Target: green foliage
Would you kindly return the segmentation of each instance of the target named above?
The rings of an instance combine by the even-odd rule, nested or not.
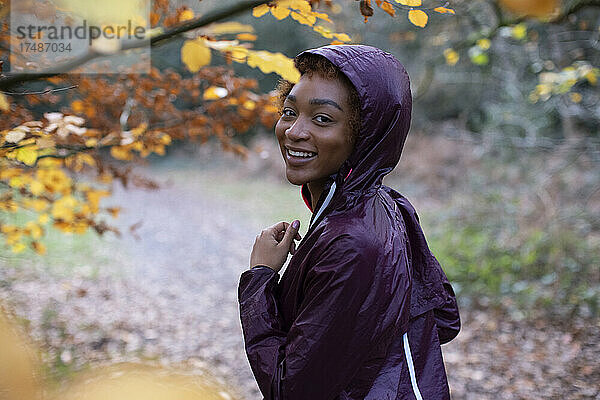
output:
[[[519,220],[518,201],[507,202],[500,195],[488,192],[474,197],[457,210],[442,216],[429,216],[425,224],[431,226],[428,236],[432,250],[444,268],[462,300],[482,305],[500,305],[511,311],[531,316],[546,314],[559,318],[565,318],[575,314],[588,315],[598,315],[600,300],[600,286],[598,266],[600,262],[600,247],[597,240],[573,227],[547,220],[541,226],[525,227]],[[432,218],[439,222],[433,225]]]

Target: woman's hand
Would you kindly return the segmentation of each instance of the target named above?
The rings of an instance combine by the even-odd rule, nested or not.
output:
[[[294,240],[301,240],[301,236],[298,232],[300,223],[297,219],[291,224],[283,221],[265,229],[256,237],[250,259],[250,268],[259,265],[265,265],[271,268],[278,273],[287,259],[288,253],[295,254],[295,244]]]

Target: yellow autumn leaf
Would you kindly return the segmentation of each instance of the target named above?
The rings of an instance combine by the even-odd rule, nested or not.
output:
[[[254,41],[258,38],[257,37],[255,34],[247,33],[241,33],[236,36],[236,38],[239,40],[250,41]]]
[[[6,97],[3,93],[0,93],[0,110],[6,112],[10,111],[10,105],[7,98]]]
[[[284,3],[289,7],[296,10],[300,11],[304,13],[308,13],[312,12],[312,10],[310,4],[307,0],[285,0],[280,3]]]
[[[314,25],[316,21],[316,17],[313,15],[295,11],[291,11],[291,17],[298,22],[305,25],[312,26]]]
[[[445,49],[443,53],[447,64],[451,66],[453,66],[457,63],[459,59],[459,55],[454,49],[448,48],[449,49]]]
[[[167,134],[163,134],[160,138],[160,142],[165,145],[169,145],[171,142],[172,141],[171,136]]]
[[[79,161],[80,161],[85,164],[87,164],[92,167],[94,167],[96,166],[96,162],[94,158],[89,154],[85,153],[79,153],[77,156]]]
[[[253,26],[233,21],[229,21],[231,22],[226,22],[217,24],[213,24],[207,27],[206,30],[211,33],[215,35],[227,34],[238,33],[252,33],[255,31]]]
[[[7,200],[3,201],[0,201],[0,210],[6,211],[14,213],[14,212],[18,211],[18,206],[16,202],[12,200]]]
[[[526,24],[522,23],[519,23],[512,28],[512,37],[518,40],[521,40],[525,38],[527,34],[527,28]]]
[[[420,10],[410,10],[408,14],[408,17],[411,23],[417,26],[421,27],[425,27],[428,21],[428,16],[424,11]]]
[[[23,176],[15,176],[10,179],[8,185],[11,187],[16,188],[20,188],[24,186],[27,183]]]
[[[63,221],[54,221],[53,223],[53,227],[62,231],[63,232],[68,233],[72,233],[73,231],[71,224],[68,223]]]
[[[49,215],[46,213],[42,213],[38,218],[38,222],[40,222],[42,224],[46,224],[49,220]]]
[[[29,183],[30,191],[33,195],[38,196],[44,192],[45,188],[44,184],[36,179]]]
[[[43,233],[43,229],[34,221],[28,221],[25,225],[25,233],[30,235],[31,237],[35,239],[39,239],[42,235]]]
[[[37,164],[39,168],[56,168],[61,167],[63,163],[63,159],[57,159],[48,157],[38,161],[38,164]]]
[[[228,96],[228,90],[222,87],[211,86],[204,91],[203,98],[205,100],[214,100],[222,98]]]
[[[418,7],[422,5],[422,0],[394,0],[398,3],[407,6],[414,7]]]
[[[256,104],[254,101],[250,100],[246,100],[243,104],[242,106],[246,109],[250,110],[254,110],[256,106]]]
[[[333,36],[332,32],[329,29],[319,25],[317,25],[313,27],[313,29],[314,31],[322,35],[323,37],[331,39]]]
[[[588,72],[584,76],[591,85],[596,85],[598,79],[598,75],[600,75],[600,73],[596,70],[598,69],[593,69]]]
[[[90,190],[86,192],[86,197],[93,213],[97,213],[98,211],[99,202],[102,196],[103,197],[110,196],[111,192],[104,190]]]
[[[252,15],[257,18],[258,18],[264,15],[269,12],[270,7],[266,4],[263,4],[253,8]]]
[[[143,122],[135,128],[131,129],[130,131],[131,135],[135,138],[137,138],[143,134],[147,129],[148,125],[146,122]]]
[[[42,243],[36,241],[32,241],[31,244],[32,247],[35,252],[41,255],[44,255],[46,252],[46,246]]]
[[[278,74],[283,78],[295,84],[300,79],[300,74],[294,65],[293,60],[280,53],[271,53],[267,51],[253,51],[248,53],[247,61],[247,65],[254,68],[259,68],[264,73],[274,72]]]
[[[11,249],[13,253],[19,253],[26,249],[26,245],[21,242],[17,242],[19,243],[14,244]]]
[[[23,235],[23,232],[19,231],[14,231],[16,232],[12,232],[6,235],[5,240],[6,244],[11,245],[18,243]]]
[[[271,13],[276,19],[281,20],[285,19],[290,13],[290,9],[286,6],[282,4],[278,4],[275,6],[270,8]]]
[[[314,12],[312,12],[313,15],[318,18],[328,22],[331,23],[333,23],[328,14],[324,13]],[[338,4],[335,4],[332,6],[332,10],[335,10],[335,6],[339,6]]]
[[[230,46],[225,48],[221,51],[228,52],[229,52],[231,57],[233,61],[235,61],[239,63],[243,63],[246,62],[246,58],[249,50],[242,46]]]
[[[110,150],[110,155],[116,159],[125,160],[130,160],[134,159],[132,154],[128,148],[123,146],[112,146]]]
[[[9,179],[9,178],[21,175],[23,171],[21,169],[17,168],[8,168],[0,170],[0,179]]]
[[[66,193],[70,192],[71,180],[62,170],[58,169],[38,169],[36,172],[36,177],[45,185],[46,189],[53,193]]]
[[[335,33],[334,36],[339,40],[343,42],[347,42],[351,41],[351,40],[350,36],[344,33]]]
[[[7,234],[13,233],[18,231],[18,227],[14,225],[10,224],[3,224],[1,225],[0,226],[0,232]]]
[[[477,40],[476,45],[483,50],[486,50],[490,48],[491,44],[491,43],[490,39],[484,38]]]
[[[74,214],[73,212],[75,208],[78,203],[74,197],[70,195],[66,195],[55,201],[52,207],[51,213],[54,219],[61,219],[67,222],[71,222],[74,218]]]
[[[35,210],[36,212],[40,212],[46,210],[50,204],[47,200],[41,198],[37,199],[24,198],[22,201],[23,205],[27,208]]]
[[[37,150],[36,146],[26,146],[16,150],[16,159],[30,166],[34,165],[37,159]]]
[[[437,7],[433,10],[439,13],[448,13],[455,14],[455,11],[452,9],[444,7]]]
[[[198,39],[186,41],[181,50],[181,57],[182,61],[191,72],[198,72],[202,66],[210,64],[211,60],[211,51],[205,44],[203,38],[198,38]]]
[[[190,9],[185,9],[179,16],[179,21],[181,22],[193,19],[194,17],[194,11]]]

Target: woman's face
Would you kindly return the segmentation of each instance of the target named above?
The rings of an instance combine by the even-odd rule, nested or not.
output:
[[[343,83],[337,80],[328,80],[321,77],[316,73],[311,76],[302,75],[299,82],[295,84],[283,104],[283,113],[276,125],[275,131],[286,166],[286,175],[290,183],[300,185],[311,182],[316,183],[323,181],[330,175],[338,171],[341,166],[351,153],[353,146],[350,142],[348,92]]]

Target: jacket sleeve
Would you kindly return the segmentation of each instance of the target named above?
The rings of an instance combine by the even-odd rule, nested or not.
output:
[[[447,295],[446,300],[440,307],[434,309],[434,317],[437,327],[438,336],[441,344],[444,344],[449,342],[457,336],[460,330],[461,325],[459,311],[455,294],[451,285],[444,274],[444,278],[443,285]]]
[[[388,266],[378,263],[381,249],[365,241],[360,241],[348,236],[340,236],[316,257],[316,261],[307,274],[304,286],[305,295],[296,318],[288,333],[282,331],[282,321],[273,292],[277,274],[264,270],[249,270],[242,274],[239,290],[240,312],[248,358],[260,388],[266,400],[333,400],[346,388],[375,346],[386,346],[399,329],[407,329],[410,299],[410,280],[403,250],[396,253],[398,262]]]

